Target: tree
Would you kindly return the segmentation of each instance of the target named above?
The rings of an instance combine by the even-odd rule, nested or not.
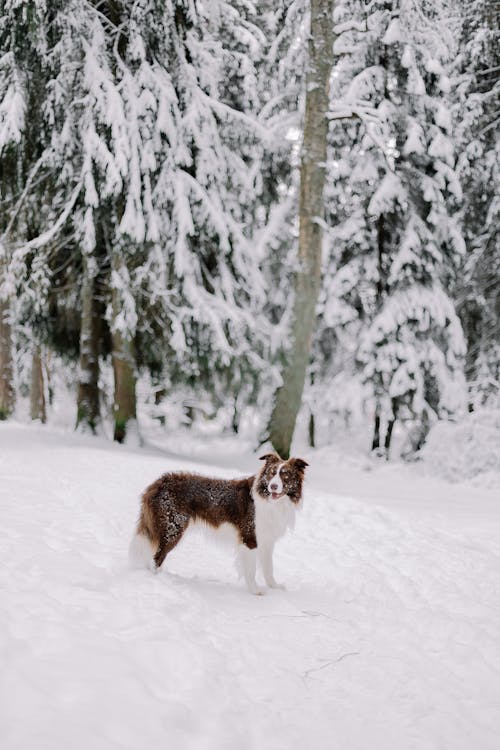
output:
[[[352,22],[354,3],[343,3],[338,21],[339,39],[331,110],[334,124],[332,137],[338,148],[331,162],[332,186],[329,191],[329,220],[332,224],[329,267],[325,276],[330,282],[325,308],[329,324],[355,329],[359,338],[357,357],[365,381],[371,388],[375,404],[372,448],[389,451],[395,419],[417,419],[423,425],[416,443],[420,444],[431,419],[452,412],[461,402],[462,364],[465,347],[461,327],[448,292],[464,250],[457,214],[462,195],[455,169],[456,158],[450,109],[448,66],[454,52],[453,22],[444,5],[424,6],[419,3],[378,2],[372,5],[363,22]],[[343,119],[355,117],[353,124],[344,125]],[[384,422],[386,426],[385,438],[381,431]]]
[[[282,457],[288,458],[297,415],[300,408],[306,373],[309,362],[321,276],[322,224],[323,220],[323,195],[327,144],[329,88],[333,54],[333,0],[312,0],[310,10],[310,30],[306,82],[305,110],[300,177],[299,222],[299,266],[295,278],[293,315],[290,336],[290,345],[283,374],[283,382],[276,394],[269,425],[270,437],[273,446]]]
[[[84,430],[88,428],[94,434],[100,421],[99,392],[99,333],[100,329],[99,318],[99,312],[96,295],[97,291],[96,287],[97,271],[95,259],[92,255],[84,252],[82,256],[82,274],[80,303],[81,309],[81,318],[79,344],[79,363],[77,405],[77,427]]]
[[[2,206],[0,217],[0,418],[6,418],[14,408],[13,332],[14,300],[17,279],[11,270],[13,249],[17,241],[24,238],[31,228],[25,217],[37,216],[38,212],[33,204],[26,210],[33,181],[40,178],[39,173],[45,165],[45,154],[37,136],[38,118],[43,93],[40,89],[41,71],[38,52],[44,49],[45,31],[43,24],[44,4],[36,0],[31,0],[22,4],[10,4],[2,9],[0,17],[0,47],[2,54],[0,61],[0,198]]]
[[[74,319],[80,318],[77,423],[94,431],[98,415],[98,353],[111,353],[115,378],[115,437],[122,440],[135,414],[135,383],[139,366],[151,369],[157,379],[162,371],[170,384],[195,382],[214,392],[234,372],[234,384],[242,394],[252,392],[256,370],[264,368],[264,320],[265,279],[260,269],[265,247],[261,242],[258,256],[251,235],[265,224],[262,195],[273,189],[273,176],[261,177],[262,156],[270,141],[267,118],[258,119],[263,87],[258,69],[267,43],[252,6],[245,2],[191,3],[171,2],[53,3],[49,9],[41,2],[3,14],[2,23],[21,32],[24,22],[31,24],[27,54],[31,57],[23,69],[32,94],[31,122],[40,124],[37,134],[23,122],[13,153],[27,171],[41,154],[44,180],[26,189],[25,211],[16,218],[16,235],[7,269],[18,281],[18,306],[40,344],[46,340],[74,359]],[[70,313],[66,329],[53,315],[64,308]],[[106,310],[104,325],[94,325],[104,303]],[[10,35],[16,54],[26,42]],[[61,289],[70,286],[66,300],[57,299]],[[50,190],[50,203],[43,199]]]
[[[32,420],[39,420],[43,425],[46,421],[46,405],[42,358],[39,346],[34,346],[32,356],[30,395],[30,415]]]
[[[460,3],[463,12],[460,51],[454,70],[459,77],[454,114],[456,132],[460,145],[459,173],[464,189],[464,205],[463,228],[467,252],[464,256],[455,291],[459,312],[464,328],[467,341],[467,349],[465,371],[469,388],[469,406],[471,410],[485,401],[491,393],[497,392],[500,379],[500,294],[498,282],[500,271],[500,255],[498,251],[498,227],[500,219],[500,202],[498,194],[500,150],[498,136],[498,100],[500,91],[498,29],[499,19],[498,4],[491,2],[477,2]]]
[[[11,322],[13,288],[7,276],[10,253],[8,249],[9,237],[12,222],[7,207],[14,211],[16,192],[16,146],[20,141],[24,122],[25,104],[22,76],[15,53],[15,47],[8,29],[8,22],[14,20],[4,15],[0,29],[0,48],[5,51],[0,61],[0,197],[3,209],[0,220],[0,419],[6,419],[13,411],[15,400],[14,384],[12,327]]]
[[[0,420],[4,420],[12,413],[15,402],[13,357],[12,352],[13,347],[11,319],[11,297],[6,280],[6,269],[7,261],[5,244],[0,244]]]

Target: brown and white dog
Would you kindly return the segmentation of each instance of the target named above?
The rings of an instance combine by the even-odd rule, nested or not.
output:
[[[308,464],[298,457],[283,461],[277,454],[266,454],[260,458],[266,463],[257,474],[246,478],[229,480],[210,478],[189,473],[166,473],[146,489],[142,496],[140,516],[130,550],[132,560],[152,563],[155,570],[161,566],[167,554],[175,547],[190,524],[201,522],[216,530],[228,525],[234,533],[240,570],[251,593],[261,594],[255,579],[257,559],[260,563],[266,584],[273,588],[281,587],[275,580],[273,570],[273,551],[275,543],[294,523],[295,512],[302,499],[302,488],[305,468]]]

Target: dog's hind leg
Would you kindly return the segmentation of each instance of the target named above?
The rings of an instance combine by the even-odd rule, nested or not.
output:
[[[177,513],[167,516],[162,524],[160,538],[157,550],[154,556],[154,562],[157,570],[161,566],[166,556],[179,542],[189,523],[189,516]]]

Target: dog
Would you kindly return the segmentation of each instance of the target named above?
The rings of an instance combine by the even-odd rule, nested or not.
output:
[[[301,506],[304,475],[307,462],[300,458],[281,459],[277,454],[269,453],[260,458],[265,463],[258,473],[247,478],[229,480],[210,478],[190,473],[166,473],[145,489],[142,496],[140,513],[136,531],[130,547],[132,561],[149,562],[155,571],[160,568],[166,556],[178,543],[190,525],[200,522],[213,529],[229,526],[237,545],[238,566],[249,591],[254,594],[263,594],[256,582],[256,568],[258,559],[267,586],[271,588],[285,588],[275,581],[273,569],[273,551],[275,543],[294,524],[295,510]]]

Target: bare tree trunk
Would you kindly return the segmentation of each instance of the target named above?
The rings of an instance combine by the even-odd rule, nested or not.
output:
[[[380,447],[380,430],[381,422],[380,405],[378,401],[377,401],[375,409],[374,422],[374,432],[372,442],[372,451],[378,450]]]
[[[111,328],[112,350],[112,360],[114,376],[114,404],[113,408],[114,426],[114,440],[120,443],[124,441],[130,428],[130,422],[136,422],[136,369],[135,348],[132,333],[122,330],[117,325],[117,321],[122,311],[123,299],[122,290],[112,285],[111,293],[112,297],[112,323]],[[122,267],[124,260],[119,252],[114,251],[112,258],[112,267],[118,279],[123,279],[125,275]]]
[[[385,454],[386,459],[389,460],[390,447],[392,438],[393,429],[396,421],[395,416],[388,421],[386,432],[384,444]]]
[[[53,406],[54,393],[54,389],[52,384],[51,371],[51,354],[48,350],[45,355],[43,363],[44,369],[44,376],[45,380],[49,406]]]
[[[238,393],[233,396],[233,410],[232,414],[231,427],[234,434],[238,434],[239,430],[240,420],[240,414],[238,406]]]
[[[308,431],[309,441],[309,445],[312,449],[316,447],[315,442],[315,418],[313,413],[311,410],[309,417]]]
[[[14,373],[12,351],[12,337],[10,321],[10,309],[9,300],[0,298],[0,420],[7,419],[14,409],[15,399],[14,382]]]
[[[329,106],[329,83],[333,60],[333,0],[310,0],[310,32],[308,52],[308,68],[306,78],[306,98],[300,180],[299,217],[299,255],[300,267],[295,278],[295,293],[292,328],[290,335],[291,344],[283,374],[283,384],[277,391],[269,426],[269,437],[274,448],[284,458],[288,458],[297,416],[300,408],[305,378],[309,361],[315,322],[315,313],[321,278],[322,224],[324,213],[323,192],[325,180],[328,123],[326,114]]]
[[[393,433],[393,429],[397,420],[398,416],[399,408],[399,401],[396,397],[391,400],[392,415],[387,424],[386,433],[384,443],[385,454],[386,460],[389,460],[391,442]]]
[[[112,336],[112,357],[114,377],[114,440],[120,443],[124,441],[131,422],[136,420],[136,391],[135,362],[133,342],[127,339],[120,332],[114,332]]]
[[[386,460],[389,460],[391,443],[393,431],[394,426],[396,421],[396,417],[394,416],[388,421],[384,443],[385,456]]]
[[[314,412],[312,407],[310,407],[310,411],[308,427],[309,447],[315,448],[316,443],[315,440],[315,435],[316,431],[315,426],[315,417]],[[310,380],[311,386],[314,386],[315,378],[315,373],[311,371],[310,376]]]
[[[30,415],[32,420],[40,420],[44,425],[46,422],[46,405],[44,389],[43,367],[42,363],[40,347],[35,345],[32,355],[31,385],[30,392]]]
[[[99,319],[96,307],[95,288],[95,277],[90,273],[89,260],[84,254],[83,280],[81,294],[81,302],[82,312],[81,316],[79,374],[77,401],[77,414],[76,429],[90,430],[94,435],[100,418],[99,405],[99,390],[98,386],[99,370]]]

